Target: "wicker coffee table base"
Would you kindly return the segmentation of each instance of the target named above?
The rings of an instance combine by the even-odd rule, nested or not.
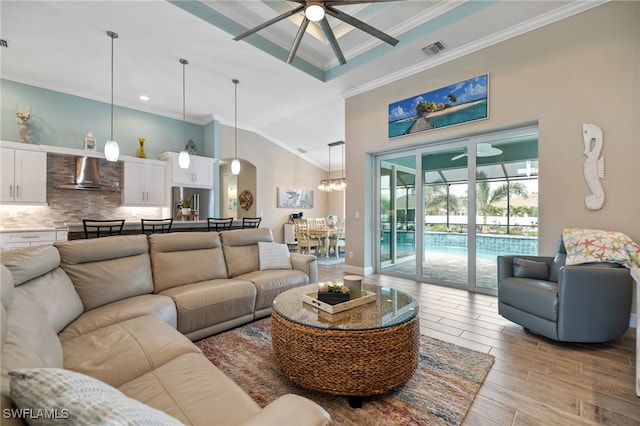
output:
[[[419,346],[419,323],[417,317],[393,327],[360,331],[344,330],[330,330],[305,326],[289,321],[277,314],[274,309],[272,313],[272,343],[277,363],[286,377],[293,382],[305,388],[329,394],[357,397],[381,394],[407,382],[413,374],[418,364]]]

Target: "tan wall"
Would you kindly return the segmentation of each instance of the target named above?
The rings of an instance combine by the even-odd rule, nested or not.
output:
[[[326,172],[286,150],[279,147],[258,134],[238,129],[238,157],[253,164],[255,168],[254,208],[255,216],[263,216],[261,227],[271,227],[275,241],[283,242],[283,224],[287,222],[290,214],[303,211],[305,217],[325,217],[331,212],[332,206],[329,194],[316,190],[320,180],[326,178]],[[277,187],[284,187],[314,190],[314,209],[286,209],[277,207]],[[234,130],[233,126],[220,125],[220,158],[230,160],[234,155]],[[241,172],[239,182],[238,193],[252,186],[251,180]],[[239,217],[244,216],[239,211]],[[225,191],[226,187],[220,190]],[[250,216],[248,212],[245,216]]]
[[[417,144],[428,144],[464,135],[485,133],[538,122],[539,130],[540,254],[554,254],[560,232],[566,227],[585,227],[621,231],[640,242],[640,133],[638,129],[640,109],[640,2],[612,2],[488,48],[481,51],[346,100],[347,195],[346,207],[349,224],[346,243],[354,258],[347,258],[347,269],[370,268],[373,264],[373,186],[372,153]],[[391,140],[387,139],[387,112],[389,103],[485,73],[489,74],[489,120],[416,134]],[[604,133],[605,178],[602,182],[607,196],[604,207],[597,212],[585,208],[584,197],[590,194],[583,177],[583,160],[582,123],[598,124]]]

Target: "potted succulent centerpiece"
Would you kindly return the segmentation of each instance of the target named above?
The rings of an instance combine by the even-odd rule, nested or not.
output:
[[[330,282],[326,283],[320,283],[318,290],[318,300],[326,303],[332,305],[345,302],[350,300],[350,289],[346,286],[341,283],[335,282]]]
[[[189,198],[181,199],[181,211],[182,215],[189,215],[191,212],[191,206],[192,200],[190,196]]]

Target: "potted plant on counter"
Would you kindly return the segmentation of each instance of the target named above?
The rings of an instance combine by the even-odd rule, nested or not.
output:
[[[181,214],[184,215],[189,215],[191,212],[191,206],[192,200],[190,196],[189,198],[181,199]]]

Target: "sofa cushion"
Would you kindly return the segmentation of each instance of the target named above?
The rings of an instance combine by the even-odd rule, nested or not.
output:
[[[198,282],[171,288],[164,291],[160,294],[171,297],[174,301],[177,309],[178,323],[177,329],[185,334],[248,315],[252,318],[256,299],[256,288],[251,282],[231,279]]]
[[[159,318],[173,328],[177,328],[177,317],[175,305],[172,299],[168,297],[154,294],[146,294],[125,299],[101,306],[90,311],[86,312],[66,327],[58,336],[62,342],[96,330],[100,328],[105,327],[140,316],[153,315]]]
[[[8,252],[2,254],[2,262],[11,272],[15,284],[20,292],[26,292],[29,298],[36,303],[53,326],[56,332],[60,331],[68,324],[80,315],[84,309],[81,301],[71,281],[67,275],[60,267],[60,257],[57,249],[52,246],[36,246]]]
[[[304,272],[297,270],[271,270],[269,271],[256,271],[238,276],[237,278],[253,282],[257,290],[255,306],[256,315],[262,316],[264,315],[258,311],[266,309],[270,309],[274,299],[279,294],[291,288],[309,284],[309,278]]]
[[[86,311],[119,300],[139,295],[152,293],[154,289],[146,235],[126,235],[82,240],[77,240],[54,243],[61,255],[61,266],[70,277],[81,299]]]
[[[558,317],[558,284],[549,281],[514,277],[501,280],[498,294],[499,302],[511,306],[515,306],[520,310],[539,317],[555,322]]]
[[[160,411],[128,397],[118,390],[90,377],[78,373],[56,368],[46,368],[42,369],[21,369],[10,372],[11,380],[11,397],[19,409],[31,410],[34,414],[47,410],[55,415],[58,422],[62,421],[77,425],[117,424],[138,425],[181,425],[178,420]],[[45,416],[34,416],[28,418],[29,424],[52,424],[51,420]]]
[[[278,269],[292,269],[289,250],[287,245],[274,242],[258,242],[259,258],[260,271]]]
[[[16,286],[52,271],[60,265],[60,257],[58,251],[52,246],[48,245],[44,245],[8,251],[0,255],[1,262],[11,271],[15,286]]]
[[[227,273],[224,256],[222,250],[220,238],[217,232],[194,232],[182,233],[178,232],[166,234],[153,234],[149,236],[149,244],[155,292],[160,292],[169,288],[190,283],[223,278],[227,278]]]
[[[82,314],[84,310],[82,302],[71,281],[62,268],[57,268],[16,288],[16,292],[23,293],[37,304],[47,319],[53,326],[57,334]]]
[[[238,425],[259,412],[260,408],[239,386],[207,360],[204,355],[194,353],[182,355],[154,370],[119,387],[123,393],[150,406],[163,411],[186,424],[197,425]]]
[[[196,353],[201,351],[191,341],[174,329],[159,319],[153,316],[143,316],[124,321],[63,342],[64,360],[64,368],[82,373],[98,379],[108,384],[116,387],[156,368],[184,353]]]
[[[529,260],[516,257],[513,260],[513,277],[529,278],[543,280],[547,280],[549,275],[549,268],[545,262]]]
[[[48,367],[62,367],[63,362],[62,349],[56,333],[52,325],[46,318],[39,308],[26,294],[15,291],[11,302],[7,308],[7,336],[12,335],[18,336],[19,339],[25,343],[27,347],[43,360]]]
[[[273,242],[273,236],[269,228],[259,228],[255,229],[245,229],[221,232],[220,234],[228,275],[231,278],[254,271],[258,271],[260,267],[259,263],[258,242]]]

